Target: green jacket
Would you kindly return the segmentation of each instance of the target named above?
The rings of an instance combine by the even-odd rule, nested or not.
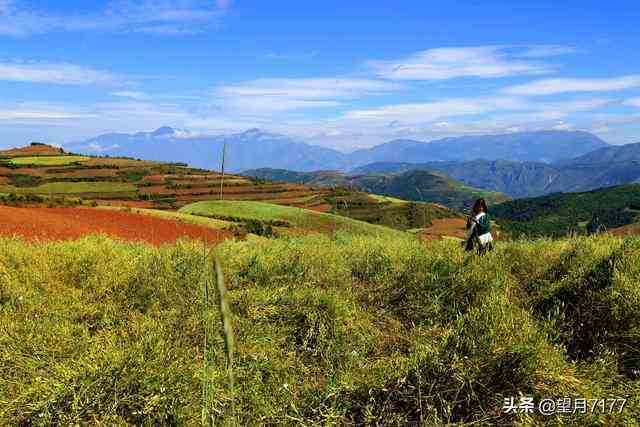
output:
[[[478,221],[476,226],[477,228],[477,234],[478,236],[482,235],[491,231],[491,219],[488,213],[485,213]]]

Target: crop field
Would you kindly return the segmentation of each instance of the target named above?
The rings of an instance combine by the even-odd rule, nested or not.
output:
[[[16,157],[11,159],[9,163],[16,165],[27,165],[58,166],[66,165],[78,162],[89,160],[89,157],[83,156],[67,155],[62,156],[36,156]]]
[[[7,237],[17,236],[30,240],[69,240],[92,234],[103,234],[125,240],[139,240],[155,244],[172,243],[181,238],[199,239],[211,243],[221,242],[229,233],[214,228],[222,229],[225,224],[219,222],[205,221],[205,218],[188,220],[186,215],[181,218],[172,217],[169,213],[158,213],[146,211],[141,213],[102,209],[82,208],[21,208],[0,206],[0,235]]]
[[[256,201],[329,213],[403,230],[430,225],[430,219],[444,217],[457,217],[456,213],[433,204],[424,203],[420,206],[390,197],[371,195],[354,189],[337,189],[313,187],[297,184],[267,182],[237,175],[226,175],[223,182],[221,175],[215,172],[189,168],[183,165],[139,160],[127,158],[87,157],[64,153],[59,148],[38,144],[0,152],[0,184],[0,193],[7,195],[37,195],[46,197],[78,197],[104,205],[159,209],[173,211],[195,202],[216,200],[220,199],[220,184],[222,184],[223,199],[233,201]],[[321,232],[328,232],[343,225],[329,225],[331,221],[319,221]]]
[[[105,193],[136,192],[136,187],[132,184],[116,182],[54,182],[41,185],[36,187],[18,187],[6,185],[0,186],[0,192],[7,193],[11,193],[24,194],[28,193],[33,194],[70,194],[93,193]]]
[[[640,417],[640,239],[606,236],[508,242],[481,258],[464,254],[457,242],[394,238],[338,236],[226,241],[213,249],[221,263],[234,332],[233,389],[229,382],[220,314],[203,300],[204,283],[212,284],[212,260],[205,245],[186,241],[159,247],[92,236],[78,241],[29,243],[14,239],[0,241],[0,371],[0,425],[198,425],[211,417],[216,424],[261,425],[587,425],[632,426]],[[626,398],[624,410],[560,414],[506,413],[503,401],[528,395],[536,401],[546,398]]]

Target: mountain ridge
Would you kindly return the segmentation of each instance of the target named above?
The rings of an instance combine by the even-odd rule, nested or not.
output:
[[[227,169],[231,171],[268,167],[302,171],[325,170],[346,170],[379,161],[397,161],[418,163],[430,161],[493,160],[535,161],[549,163],[584,155],[596,149],[609,147],[606,143],[595,135],[581,131],[545,131],[453,137],[426,142],[407,139],[399,139],[349,153],[344,153],[334,149],[306,143],[284,135],[276,134],[253,128],[243,132],[224,135],[198,135],[168,127],[162,127],[150,132],[140,132],[133,134],[109,133],[86,140],[63,145],[67,149],[83,153],[133,157],[164,161],[177,161],[204,168],[218,168],[221,162],[222,146],[227,145]]]

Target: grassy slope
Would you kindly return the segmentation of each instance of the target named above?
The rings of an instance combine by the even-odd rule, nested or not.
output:
[[[640,208],[640,184],[631,184],[580,193],[563,193],[527,199],[518,199],[494,206],[491,209],[506,231],[512,234],[563,236],[571,232],[585,232],[586,225],[593,219],[595,224],[603,224],[605,228],[609,229],[632,223],[637,215]]]
[[[56,166],[67,165],[75,162],[79,162],[88,160],[91,158],[84,156],[68,155],[58,156],[44,155],[42,156],[31,156],[19,157],[11,159],[10,162],[11,164],[20,165],[27,165],[31,164],[43,166]]]
[[[403,235],[403,233],[384,226],[380,226],[335,215],[317,212],[299,208],[252,201],[206,201],[195,203],[185,206],[178,211],[182,213],[205,216],[222,219],[255,220],[266,222],[283,221],[299,232],[314,232],[331,233],[342,230],[357,234],[364,234],[386,236],[390,237]]]
[[[239,425],[275,424],[382,424],[387,425],[469,423],[476,425],[635,425],[640,417],[640,382],[631,378],[640,365],[640,240],[605,237],[505,243],[483,258],[467,257],[455,242],[434,242],[425,247],[416,240],[317,236],[294,239],[224,243],[215,249],[223,264],[235,331],[235,415]],[[159,248],[94,238],[71,242],[30,245],[14,240],[0,241],[0,425],[72,425],[77,424],[196,425],[200,423],[203,332],[200,289],[204,278],[212,276],[203,245],[184,243]],[[559,415],[557,419],[523,414],[509,415],[501,412],[504,398],[521,394],[535,397],[631,397],[623,413],[575,415]],[[208,372],[212,413],[232,415],[220,335],[211,338],[213,365]],[[215,312],[211,320],[220,331],[219,317]]]

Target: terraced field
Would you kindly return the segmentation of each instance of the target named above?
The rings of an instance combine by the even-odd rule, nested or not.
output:
[[[278,183],[236,175],[227,175],[223,177],[217,172],[191,168],[183,164],[154,162],[127,158],[89,157],[65,152],[58,148],[41,144],[33,144],[29,146],[0,152],[0,195],[41,196],[46,199],[63,197],[108,206],[122,206],[170,211],[175,211],[191,203],[214,200],[237,201],[258,201],[278,205],[302,208],[318,212],[333,213],[350,218],[406,230],[430,225],[433,219],[455,217],[455,212],[437,205],[426,203],[408,203],[398,199],[372,195],[355,189],[311,187],[306,185],[290,183]]]

